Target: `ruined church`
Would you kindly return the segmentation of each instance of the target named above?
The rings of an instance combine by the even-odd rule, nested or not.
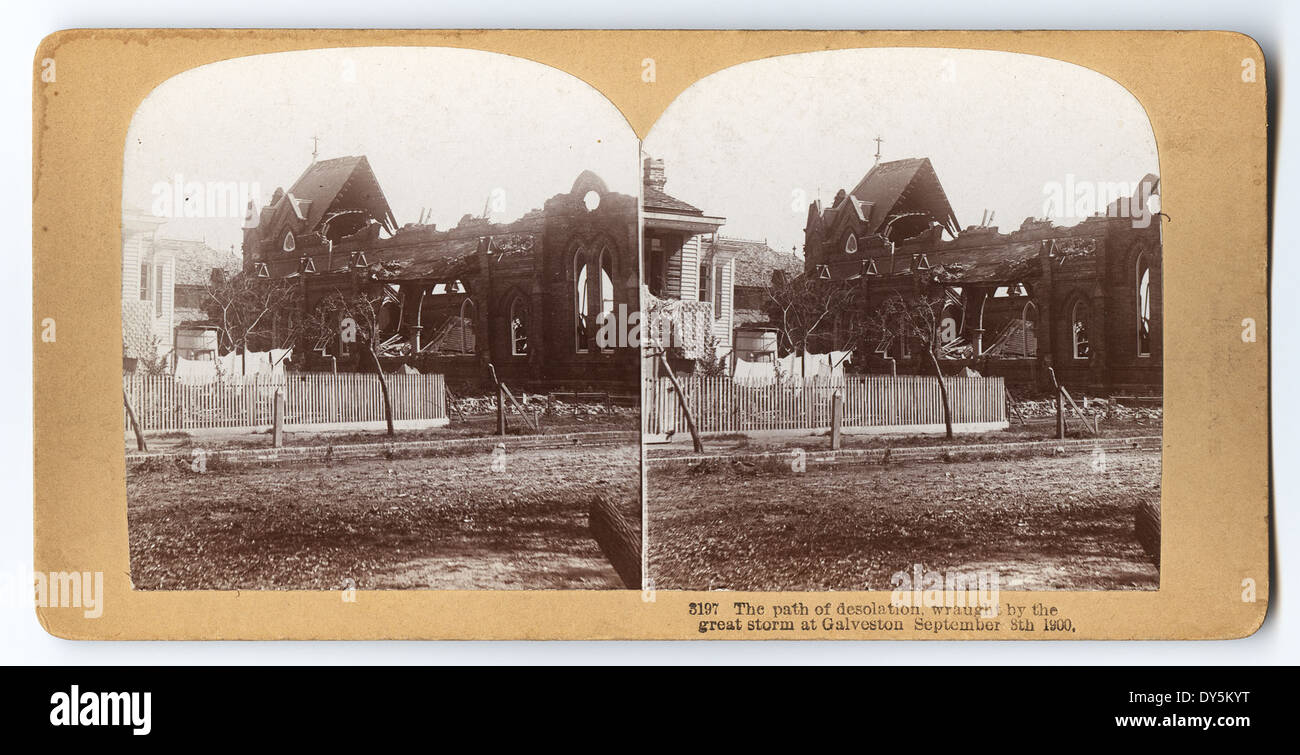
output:
[[[603,317],[638,311],[637,198],[610,191],[601,178],[588,171],[578,176],[571,186],[511,223],[498,223],[468,214],[450,230],[423,223],[398,224],[370,164],[363,155],[313,161],[287,191],[278,188],[265,208],[250,210],[244,224],[244,273],[261,278],[295,279],[302,288],[304,309],[309,313],[334,291],[348,296],[362,292],[377,303],[375,351],[386,371],[405,368],[444,374],[453,379],[488,380],[491,372],[518,385],[635,390],[639,369],[636,348],[600,343],[595,334]],[[344,321],[335,331],[304,346],[299,367],[311,370],[365,370],[364,352]]]
[[[1010,234],[984,223],[961,228],[929,158],[915,158],[876,163],[852,190],[840,190],[831,202],[812,201],[806,214],[804,274],[863,287],[868,300],[876,304],[892,293],[938,301],[943,363],[948,372],[970,367],[986,375],[1004,376],[1012,383],[1048,387],[1053,375],[1061,384],[1111,392],[1160,393],[1162,382],[1162,298],[1160,217],[1142,217],[1137,203],[1158,192],[1158,178],[1149,174],[1141,180],[1142,194],[1115,200],[1103,211],[1070,227],[1029,217]],[[913,344],[897,339],[881,344],[865,359],[868,371],[926,372]]]

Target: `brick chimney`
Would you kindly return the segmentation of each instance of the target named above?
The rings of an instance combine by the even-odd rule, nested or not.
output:
[[[664,160],[647,157],[644,161],[643,180],[646,186],[652,187],[663,192],[666,181],[664,166]]]

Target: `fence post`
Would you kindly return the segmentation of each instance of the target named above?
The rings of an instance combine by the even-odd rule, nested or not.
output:
[[[505,389],[503,385],[498,382],[497,391],[497,434],[501,436],[506,436],[506,422],[504,405],[505,399]]]
[[[278,448],[283,447],[283,435],[284,407],[285,398],[283,388],[277,388],[274,395],[273,414],[273,447]]]
[[[834,452],[840,450],[842,441],[841,434],[841,426],[843,415],[843,398],[840,392],[837,391],[832,394],[831,401],[831,448]]]
[[[1049,367],[1048,372],[1054,387],[1056,416],[1056,439],[1065,439],[1065,426],[1064,419],[1062,389],[1058,382],[1054,372],[1054,368]]]
[[[257,391],[258,387],[257,382],[257,374],[253,375],[253,384],[251,392],[249,389],[247,374],[240,381],[240,387],[244,391],[245,399],[245,409],[247,420],[245,424],[250,427],[256,426],[256,411]]]

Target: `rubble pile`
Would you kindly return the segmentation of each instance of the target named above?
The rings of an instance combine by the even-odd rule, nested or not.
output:
[[[536,412],[542,417],[573,416],[620,416],[630,413],[635,414],[637,410],[633,408],[614,405],[607,405],[603,402],[576,402],[564,401],[539,394],[522,394],[515,397],[528,412]],[[451,415],[484,415],[495,414],[497,398],[494,394],[480,396],[459,396],[448,401]],[[507,410],[513,413],[514,409],[507,400]]]
[[[1139,420],[1161,420],[1164,413],[1161,406],[1128,406],[1123,403],[1104,398],[1088,397],[1085,412],[1089,417],[1099,417],[1104,420],[1134,421]],[[1055,416],[1055,402],[1052,398],[1017,400],[1014,406],[1019,416],[1030,419]],[[1074,415],[1074,409],[1066,402],[1065,409],[1067,415]],[[1076,397],[1075,402],[1080,408],[1084,408],[1084,399]]]

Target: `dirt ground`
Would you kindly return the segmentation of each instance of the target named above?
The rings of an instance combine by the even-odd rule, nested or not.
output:
[[[997,571],[1001,590],[1157,590],[1159,571],[1145,555],[1134,535],[1134,512],[1140,503],[1160,500],[1160,454],[1156,451],[1108,451],[1102,466],[1090,453],[996,461],[811,467],[802,475],[776,466],[704,465],[694,468],[648,468],[649,575],[659,589],[809,590],[890,590],[890,576],[920,563],[926,571]]]
[[[339,589],[353,585],[358,589],[622,589],[622,584],[587,530],[587,504],[597,493],[614,501],[633,524],[640,526],[638,450],[634,445],[517,451],[507,456],[504,471],[493,471],[491,454],[234,467],[197,474],[172,467],[128,470],[127,481],[131,575],[135,589]]]

